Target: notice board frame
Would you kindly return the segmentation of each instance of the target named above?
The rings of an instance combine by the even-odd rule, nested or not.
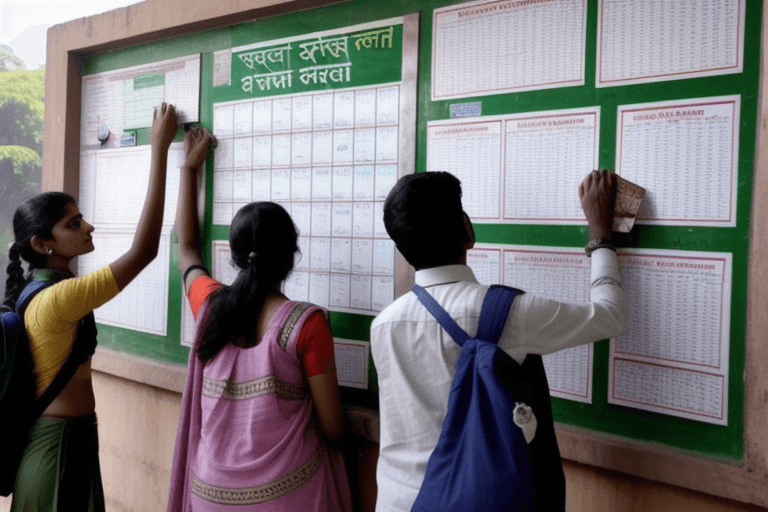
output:
[[[763,430],[768,421],[768,346],[764,332],[768,332],[768,291],[764,285],[768,277],[768,160],[768,103],[764,85],[768,81],[766,49],[768,42],[765,25],[768,9],[764,3],[762,7],[760,74],[750,228],[744,367],[744,451],[741,460],[723,460],[655,444],[636,441],[563,425],[557,426],[562,455],[567,459],[758,505],[768,506],[768,441]],[[80,84],[83,60],[90,55],[230,25],[236,23],[332,3],[327,1],[290,1],[268,0],[250,3],[246,10],[239,5],[212,5],[201,11],[186,10],[183,3],[175,0],[162,7],[150,2],[54,27],[49,31],[46,85],[44,170],[42,188],[46,190],[63,190],[76,195],[78,190],[80,99]],[[379,6],[383,14],[371,13],[371,20],[418,10],[420,5],[427,4],[430,8],[423,8],[420,42],[428,41],[428,16],[433,8],[456,2],[402,2]],[[119,358],[112,357],[111,367],[120,367]],[[158,16],[163,8],[175,16]],[[428,91],[419,90],[419,96],[428,95]],[[421,61],[422,71],[429,63]],[[591,0],[590,9],[597,3]]]

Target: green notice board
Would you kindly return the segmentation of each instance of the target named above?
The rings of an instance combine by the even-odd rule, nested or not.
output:
[[[749,231],[755,146],[762,7],[761,0],[745,0],[743,70],[721,75],[596,87],[600,1],[585,0],[584,84],[506,92],[432,101],[433,11],[457,2],[418,0],[396,0],[389,2],[360,0],[189,35],[87,57],[84,64],[84,75],[98,73],[196,53],[201,53],[200,123],[213,129],[214,104],[287,94],[285,72],[292,69],[291,93],[395,82],[401,78],[388,74],[402,63],[354,60],[364,54],[353,45],[359,31],[345,32],[346,28],[420,12],[416,117],[416,172],[427,171],[427,123],[451,119],[451,111],[480,113],[475,119],[521,113],[599,107],[599,167],[616,167],[617,111],[623,105],[737,95],[740,100],[736,226],[639,225],[621,243],[631,248],[731,253],[733,262],[730,317],[730,344],[728,380],[728,425],[721,426],[607,403],[609,347],[608,341],[595,343],[591,404],[556,398],[552,400],[556,421],[588,429],[735,460],[743,454],[744,350]],[[189,350],[179,344],[181,313],[180,273],[176,261],[176,246],[171,246],[168,336],[154,336],[109,326],[100,326],[100,345],[163,361],[185,363]],[[479,243],[580,248],[586,240],[586,226],[537,223],[477,223],[475,229]],[[345,312],[331,314],[335,336],[366,341],[372,316]],[[349,35],[347,50],[351,66],[338,67],[340,48],[328,46],[314,52],[311,67],[301,57],[318,39],[306,36],[323,30]],[[228,227],[213,224],[213,176],[209,171],[206,183],[206,216],[202,235],[208,256],[212,240],[227,240]],[[348,401],[371,405],[376,403],[377,385],[372,367],[367,391],[344,389]],[[217,56],[231,49],[230,83],[214,86],[219,71]],[[392,24],[392,49],[402,44],[402,25]],[[138,144],[148,144],[148,129],[137,130]],[[392,51],[387,58],[400,58],[402,51]],[[206,165],[211,169],[216,165],[211,157]]]

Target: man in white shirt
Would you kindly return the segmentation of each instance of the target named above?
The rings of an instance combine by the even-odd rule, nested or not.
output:
[[[410,511],[423,481],[428,460],[437,443],[446,413],[451,384],[461,349],[413,294],[409,292],[399,298],[376,318],[371,327],[371,350],[378,374],[380,417],[380,452],[377,469],[377,512]],[[548,389],[540,356],[574,346],[621,335],[625,329],[625,305],[615,249],[611,242],[615,186],[612,172],[605,170],[591,172],[579,187],[579,194],[589,227],[589,242],[585,249],[591,257],[591,282],[590,303],[568,304],[526,294],[518,296],[511,307],[499,344],[501,349],[523,366],[539,403],[534,408],[538,422],[536,436],[529,446],[533,465],[536,509],[549,511],[565,509],[565,483],[552,423]],[[470,337],[477,332],[480,309],[488,286],[479,285],[466,262],[466,253],[474,244],[474,230],[462,207],[460,182],[448,172],[428,172],[402,177],[389,194],[384,207],[385,227],[401,253],[416,270],[415,281],[429,292]]]

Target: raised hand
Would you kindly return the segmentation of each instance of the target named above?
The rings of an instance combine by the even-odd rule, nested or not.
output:
[[[197,170],[202,164],[206,157],[208,151],[211,145],[212,138],[210,132],[205,128],[201,126],[195,126],[186,133],[184,139],[185,159],[183,167],[189,170]]]
[[[152,146],[162,149],[167,149],[172,142],[176,134],[178,121],[174,106],[164,102],[154,110],[152,127],[151,128],[151,142]]]
[[[607,169],[599,171],[592,171],[582,182],[579,186],[579,195],[582,207],[588,223],[590,239],[606,239],[611,238],[616,187],[613,173]]]

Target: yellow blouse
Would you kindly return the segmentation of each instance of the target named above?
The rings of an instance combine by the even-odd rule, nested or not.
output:
[[[117,295],[119,290],[109,265],[105,267],[81,277],[67,279],[45,289],[34,297],[26,310],[24,320],[30,343],[30,347],[36,374],[37,396],[40,396],[53,380],[68,358],[73,345],[79,320],[94,309],[102,305]]]

